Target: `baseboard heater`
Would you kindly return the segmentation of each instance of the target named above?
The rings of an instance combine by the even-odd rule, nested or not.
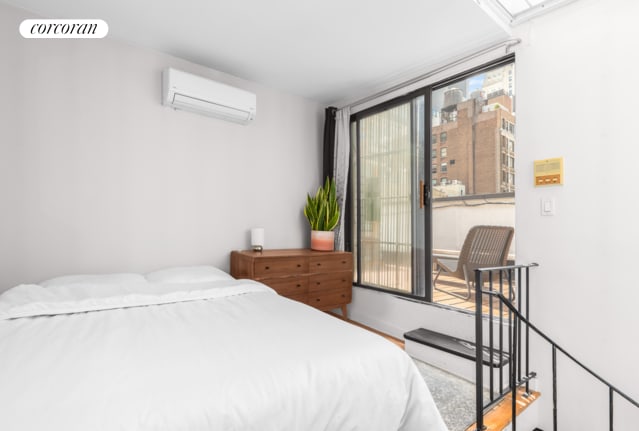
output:
[[[476,361],[476,346],[474,342],[464,340],[448,335],[428,330],[424,328],[420,328],[408,332],[403,335],[405,339],[437,349],[472,361]],[[492,359],[489,347],[483,347],[483,361],[484,365],[498,368],[507,365],[509,361],[509,354],[496,349],[492,349]]]

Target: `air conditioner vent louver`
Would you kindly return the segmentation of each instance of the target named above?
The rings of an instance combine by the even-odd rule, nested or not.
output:
[[[255,118],[256,110],[256,98],[255,94],[201,77],[167,67],[163,72],[163,104],[170,107],[242,124],[247,124]]]

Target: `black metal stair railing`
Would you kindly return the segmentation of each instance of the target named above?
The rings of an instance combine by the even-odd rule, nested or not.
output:
[[[529,293],[530,269],[539,266],[534,263],[527,265],[513,265],[479,269],[475,270],[476,302],[475,330],[476,334],[476,431],[484,429],[484,413],[510,393],[512,395],[511,426],[512,431],[516,431],[517,421],[516,408],[518,388],[525,387],[524,396],[530,394],[529,381],[537,375],[530,370],[530,330],[552,346],[553,416],[553,430],[557,431],[557,352],[561,353],[608,388],[609,412],[609,430],[613,431],[615,394],[639,409],[639,403],[586,366],[551,339],[530,321]],[[493,366],[488,367],[489,400],[485,403],[484,396],[484,357],[487,353],[492,358],[495,354],[506,361],[498,361],[501,365],[495,370]],[[484,295],[488,296],[488,334],[484,333],[484,318],[483,303]],[[508,367],[508,384],[504,380],[505,369],[504,362]],[[506,286],[508,290],[508,297],[504,293]],[[486,339],[488,345],[482,348]]]

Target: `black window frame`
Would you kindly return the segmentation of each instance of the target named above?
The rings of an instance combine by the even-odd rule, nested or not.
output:
[[[481,72],[497,68],[515,62],[515,54],[511,53],[497,59],[469,69],[434,83],[425,86],[350,115],[349,128],[353,131],[353,123],[365,117],[373,115],[410,101],[419,96],[424,96],[424,112],[429,114],[424,118],[425,136],[425,143],[429,142],[431,151],[436,144],[445,144],[447,139],[447,132],[444,141],[432,133],[431,97],[433,91]],[[354,262],[354,275],[353,286],[380,292],[399,297],[403,297],[413,300],[437,306],[447,307],[433,302],[432,293],[432,288],[425,288],[425,295],[421,296],[390,289],[367,285],[360,283],[361,277],[361,244],[353,244],[352,209],[352,182],[356,180],[359,191],[360,189],[359,178],[352,179],[352,170],[350,170],[346,203],[345,228],[345,247],[347,251],[353,251],[353,247],[358,247],[357,258]],[[432,200],[432,188],[437,180],[427,167],[434,158],[426,156],[424,173],[429,176],[424,179],[424,183]],[[425,236],[426,244],[432,244],[432,216],[426,217]],[[432,273],[432,245],[425,259],[426,273]],[[358,243],[361,238],[361,228],[358,223]],[[455,159],[448,160],[451,165],[455,165]],[[361,172],[359,166],[359,160],[357,160],[357,172]],[[360,145],[359,136],[357,136],[356,146]],[[429,151],[424,150],[425,155],[430,154]],[[410,291],[415,291],[413,286]],[[357,213],[361,214],[359,208]],[[426,137],[430,135],[430,140]],[[507,195],[512,193],[503,193]]]

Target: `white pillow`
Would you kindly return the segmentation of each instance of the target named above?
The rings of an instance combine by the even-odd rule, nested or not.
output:
[[[204,282],[226,280],[233,280],[234,278],[227,273],[215,267],[203,265],[204,266],[194,266],[174,267],[151,272],[146,275],[146,279],[151,282],[164,283],[187,283]]]
[[[41,282],[40,285],[44,287],[64,286],[85,284],[92,285],[102,285],[100,286],[134,283],[146,283],[146,279],[141,274],[127,273],[112,273],[108,274],[95,274],[73,275],[63,276],[54,278]]]

